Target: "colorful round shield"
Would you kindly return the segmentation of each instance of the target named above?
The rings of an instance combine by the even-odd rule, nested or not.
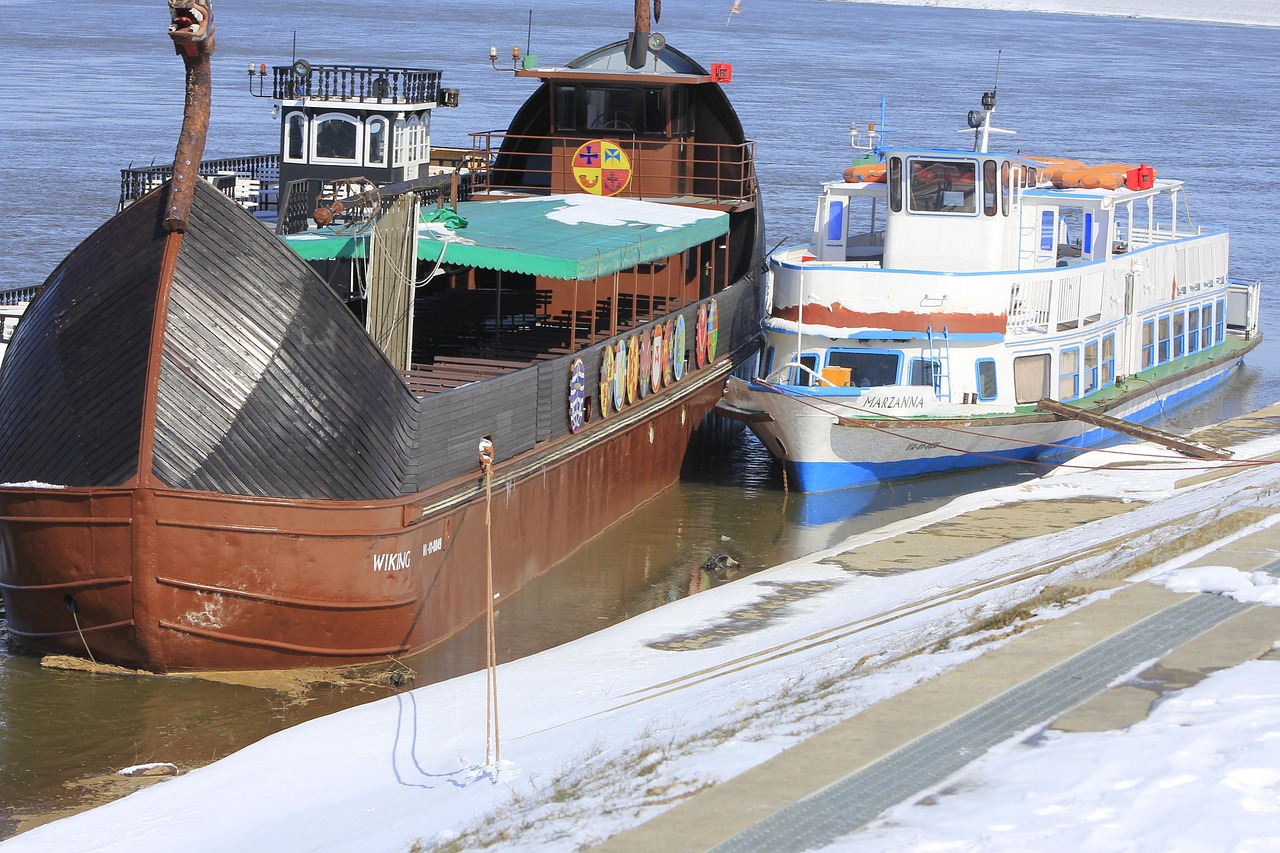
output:
[[[620,411],[623,407],[625,400],[625,393],[627,382],[628,361],[625,341],[619,341],[616,347],[614,379],[612,388],[613,396],[613,403],[615,410]]]
[[[649,390],[651,370],[651,338],[649,330],[642,330],[640,337],[639,370],[638,392],[641,399],[646,396]]]
[[[706,364],[707,358],[707,305],[703,304],[699,308],[697,316],[695,335],[695,352],[696,364],[700,368]]]
[[[673,383],[673,349],[675,333],[675,321],[668,321],[664,333],[662,361],[662,382],[666,387]]]
[[[718,313],[716,300],[712,299],[708,304],[707,333],[707,358],[709,362],[714,361],[716,354],[718,334]]]
[[[585,370],[581,358],[573,359],[570,370],[569,397],[569,423],[572,433],[579,432],[585,421]]]
[[[686,325],[683,315],[676,317],[674,325],[674,333],[672,337],[672,352],[673,374],[676,381],[682,380],[685,371],[686,347]]]
[[[628,156],[615,142],[598,139],[586,142],[577,149],[572,161],[572,168],[575,180],[582,189],[591,194],[606,196],[616,195],[626,189],[631,179],[632,169]]]
[[[628,405],[636,403],[639,381],[639,359],[640,345],[639,338],[633,334],[627,342],[626,396]]]
[[[650,371],[651,389],[656,392],[662,388],[663,360],[663,353],[665,348],[663,344],[663,326],[659,324],[653,328],[651,350],[652,354]]]
[[[602,417],[606,417],[609,413],[610,401],[614,380],[615,365],[614,360],[614,349],[607,345],[602,352],[599,379],[599,404]]]

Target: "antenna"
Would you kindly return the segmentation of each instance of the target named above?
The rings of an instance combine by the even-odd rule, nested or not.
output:
[[[531,35],[533,11],[531,8],[529,11],[527,32],[526,49],[526,55],[531,54]]]

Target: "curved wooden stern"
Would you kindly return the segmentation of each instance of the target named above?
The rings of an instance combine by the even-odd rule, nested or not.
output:
[[[424,533],[404,524],[417,412],[412,396],[345,307],[313,272],[235,205],[200,181],[187,232],[166,233],[161,225],[163,190],[121,213],[84,242],[51,276],[16,333],[0,381],[0,472],[4,546],[0,574],[12,638],[35,649],[84,654],[152,670],[294,666],[373,659],[422,645],[414,627],[423,596],[420,575],[392,570]]]

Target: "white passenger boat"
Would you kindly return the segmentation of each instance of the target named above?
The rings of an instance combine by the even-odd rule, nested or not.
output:
[[[825,491],[954,469],[1049,457],[1105,439],[1126,422],[1140,422],[1223,381],[1258,342],[1259,283],[1236,279],[1228,273],[1228,229],[1191,222],[1181,181],[1162,179],[1146,164],[1090,166],[1074,161],[988,151],[996,94],[990,91],[969,118],[975,141],[972,151],[884,147],[873,125],[865,138],[855,131],[854,144],[872,155],[821,189],[812,244],[778,250],[769,257],[772,297],[758,379],[730,379],[719,410],[749,424],[769,450],[783,460],[801,491]]]

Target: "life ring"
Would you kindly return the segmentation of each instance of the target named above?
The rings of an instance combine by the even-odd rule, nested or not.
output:
[[[695,334],[695,358],[698,369],[706,365],[707,358],[707,304],[701,304],[697,316]]]
[[[628,339],[627,344],[626,398],[628,404],[636,403],[639,383],[639,357],[640,345],[638,337],[633,335]]]
[[[675,325],[674,319],[667,322],[664,334],[662,361],[662,382],[664,386],[670,386],[673,381],[673,352]]]
[[[625,393],[627,384],[628,360],[625,341],[620,340],[616,348],[614,379],[612,387],[614,409],[620,412],[624,405],[626,397]]]
[[[585,369],[581,358],[575,358],[571,364],[569,380],[569,398],[568,405],[569,425],[572,433],[577,433],[582,427],[585,421]]]
[[[606,346],[603,350],[601,358],[601,364],[599,380],[599,404],[602,417],[607,417],[609,413],[609,405],[612,389],[615,366],[614,352],[612,347]]]
[[[673,373],[675,381],[679,381],[684,377],[686,354],[686,325],[683,315],[679,315],[674,322],[674,333],[672,341],[672,353]]]
[[[663,357],[664,346],[663,335],[663,326],[659,324],[653,328],[652,335],[650,379],[651,389],[656,392],[662,389]]]
[[[651,371],[651,347],[649,330],[641,330],[640,337],[638,367],[638,394],[641,399],[648,395]]]
[[[707,358],[708,362],[714,362],[716,355],[718,336],[718,309],[716,299],[711,299],[708,305],[707,330]]]

